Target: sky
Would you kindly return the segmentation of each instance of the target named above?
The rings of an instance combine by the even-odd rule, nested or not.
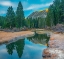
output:
[[[24,13],[25,17],[29,16],[32,12],[46,9],[53,3],[53,0],[4,0],[0,0],[0,16],[2,16],[6,15],[7,10],[9,6],[12,6],[14,10],[15,11],[16,11],[18,4],[19,1],[21,1],[21,2],[23,6]]]

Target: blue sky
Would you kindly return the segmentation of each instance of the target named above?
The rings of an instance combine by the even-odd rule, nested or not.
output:
[[[17,6],[19,1],[21,1],[23,6],[24,13],[25,17],[26,17],[34,11],[43,10],[48,8],[50,4],[52,4],[54,0],[0,0],[0,15],[5,15],[8,7],[11,6],[13,6],[14,11],[16,11]]]

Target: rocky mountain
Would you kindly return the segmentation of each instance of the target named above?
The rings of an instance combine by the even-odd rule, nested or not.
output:
[[[30,14],[27,18],[33,18],[31,19],[40,18],[46,18],[47,14],[46,10],[42,10],[40,11],[36,11]]]

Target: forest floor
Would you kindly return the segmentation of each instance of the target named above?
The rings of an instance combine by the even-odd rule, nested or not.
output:
[[[30,31],[26,31],[14,32],[8,32],[0,31],[0,43],[8,42],[9,41],[16,37],[26,36],[33,35],[35,33]]]

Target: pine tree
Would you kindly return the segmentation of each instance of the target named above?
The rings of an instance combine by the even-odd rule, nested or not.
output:
[[[49,11],[47,15],[47,20],[46,21],[47,25],[52,27],[53,25],[57,25],[60,21],[60,15],[61,17],[60,12],[61,14],[60,9],[60,0],[54,0],[53,4],[49,6]]]
[[[4,28],[5,22],[5,17],[1,16],[0,17],[0,28]]]
[[[8,8],[6,16],[6,27],[10,28],[15,27],[15,14],[13,10],[12,6]]]
[[[60,17],[60,0],[54,0],[53,6],[54,6],[55,17],[54,21],[56,22],[55,25],[58,23],[59,23]]]
[[[49,10],[47,14],[46,23],[47,26],[52,27],[53,26],[53,22],[55,18],[55,14],[53,13],[55,13],[53,7],[53,5],[50,5]]]
[[[60,9],[59,7],[60,11],[60,23],[63,23],[64,21],[64,0],[61,0]]]
[[[17,27],[19,28],[24,26],[25,24],[25,18],[24,20],[25,17],[24,16],[23,7],[20,1],[18,4],[18,6],[16,11],[16,15],[17,19],[16,17]]]

